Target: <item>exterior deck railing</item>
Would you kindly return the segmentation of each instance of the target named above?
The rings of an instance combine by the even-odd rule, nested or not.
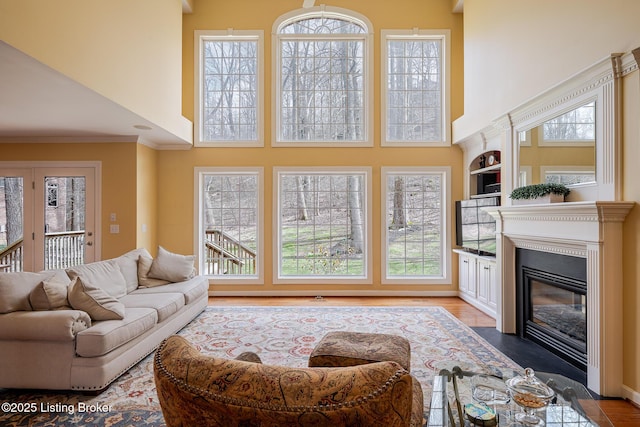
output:
[[[2,266],[2,271],[11,272],[22,271],[23,265],[23,239],[19,239],[13,243],[9,246],[0,251],[0,266]]]
[[[85,231],[80,231],[53,233],[49,233],[45,234],[45,269],[62,269],[81,264],[84,262],[84,239]]]
[[[61,269],[84,263],[84,230],[80,231],[49,233],[45,233],[44,264],[44,269]],[[0,266],[6,266],[4,271],[13,272],[23,271],[23,239],[19,239],[6,248],[0,251]]]
[[[211,275],[225,274],[244,275],[256,274],[256,252],[220,230],[207,230],[205,233],[205,270],[204,274]]]

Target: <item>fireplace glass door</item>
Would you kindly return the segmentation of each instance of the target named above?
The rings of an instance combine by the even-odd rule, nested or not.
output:
[[[552,278],[546,274],[538,278],[535,271],[530,271],[525,274],[524,304],[525,302],[524,336],[548,348],[582,369],[586,369],[587,319],[586,285],[559,277]]]

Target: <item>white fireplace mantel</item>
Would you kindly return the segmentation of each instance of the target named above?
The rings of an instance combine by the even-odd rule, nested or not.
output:
[[[517,206],[503,206],[483,208],[497,220],[497,278],[501,292],[498,292],[497,328],[504,333],[516,333],[516,248],[522,248],[587,258],[587,386],[596,393],[605,396],[621,396],[622,392],[623,341],[622,296],[623,221],[635,202],[597,201],[583,202],[559,203]]]

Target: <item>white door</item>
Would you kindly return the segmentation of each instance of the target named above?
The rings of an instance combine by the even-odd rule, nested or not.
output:
[[[84,263],[91,262],[97,259],[98,237],[96,231],[97,217],[96,200],[98,189],[96,184],[99,171],[97,167],[48,166],[44,163],[40,166],[20,170],[20,177],[15,177],[17,170],[0,169],[0,180],[4,179],[4,187],[0,182],[0,197],[5,196],[4,212],[0,201],[0,231],[4,219],[5,229],[14,231],[5,234],[5,249],[2,249],[4,235],[0,233],[0,265],[11,265],[5,269],[12,271],[38,271],[46,269],[61,269]],[[23,229],[21,240],[10,244],[7,240],[15,240],[15,230],[20,222]],[[15,200],[22,199],[22,218],[18,213]],[[10,253],[15,257],[19,254],[20,262],[8,262]],[[20,187],[14,180],[20,179]]]

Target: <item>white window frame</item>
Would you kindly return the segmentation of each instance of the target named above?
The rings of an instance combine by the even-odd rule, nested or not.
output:
[[[194,97],[194,146],[199,147],[264,147],[264,141],[264,35],[262,30],[230,30],[195,30],[194,35],[194,86],[195,90]],[[256,107],[257,120],[256,127],[256,140],[216,141],[202,141],[203,113],[203,101],[202,96],[203,84],[202,67],[203,43],[208,40],[235,41],[252,40],[257,42]]]
[[[381,167],[381,237],[381,283],[393,285],[434,285],[451,284],[451,217],[452,213],[451,206],[451,167]],[[441,176],[442,183],[441,206],[441,235],[442,247],[441,260],[442,276],[388,276],[388,263],[387,244],[389,237],[389,230],[387,222],[387,180],[390,175],[401,175],[403,174],[426,174],[430,175],[437,174]]]
[[[312,167],[304,166],[302,167],[274,167],[273,174],[273,203],[275,220],[273,222],[273,284],[298,284],[302,285],[309,284],[364,284],[369,285],[373,284],[372,267],[372,247],[371,243],[372,229],[372,167]],[[350,174],[364,174],[363,182],[366,187],[363,192],[365,200],[363,201],[365,226],[364,227],[364,246],[367,253],[363,255],[364,271],[364,276],[281,276],[281,212],[280,195],[281,191],[280,176],[284,174],[309,174],[309,172],[316,174],[322,173],[343,175]]]
[[[575,186],[580,186],[593,183],[596,179],[596,174],[595,167],[591,166],[560,165],[542,165],[540,168],[540,176],[542,182],[547,182],[548,175],[593,175],[593,180],[574,184],[565,184],[571,188]]]
[[[596,122],[597,121],[596,117],[597,113],[595,100],[590,101],[582,104],[565,111],[553,118],[546,121],[541,124],[538,139],[538,146],[543,147],[595,147],[595,143],[597,135]],[[546,124],[559,118],[567,114],[590,105],[593,104],[594,115],[593,116],[595,121],[587,123],[593,126],[594,130],[594,139],[559,139],[555,138],[549,139],[545,139],[544,127]]]
[[[272,28],[272,50],[273,54],[272,71],[272,97],[273,101],[272,108],[273,114],[272,123],[272,146],[277,147],[372,147],[374,135],[373,128],[373,79],[373,25],[365,16],[353,11],[342,8],[322,5],[313,7],[297,9],[281,16],[276,20]],[[361,141],[344,141],[340,142],[328,141],[307,141],[303,142],[283,141],[280,135],[281,123],[281,89],[282,85],[280,65],[282,60],[281,49],[281,41],[284,37],[281,33],[281,29],[296,21],[317,16],[332,17],[339,19],[351,21],[363,27],[367,31],[360,35],[345,34],[340,36],[341,39],[362,39],[364,44],[363,79],[364,112],[363,116],[366,122],[363,126],[363,137]],[[298,35],[297,38],[310,37],[303,35]],[[285,38],[293,38],[290,34]]]
[[[398,147],[407,146],[421,146],[438,147],[451,145],[450,104],[450,30],[445,29],[437,30],[413,29],[411,30],[381,30],[381,106],[380,110],[381,118],[381,145]],[[442,107],[442,139],[433,141],[391,141],[387,139],[387,126],[388,84],[388,42],[392,40],[411,40],[412,38],[438,40],[442,41],[441,76],[442,84],[441,91],[442,97],[441,101]]]
[[[194,253],[196,257],[195,263],[199,272],[204,272],[204,257],[202,251],[204,244],[204,216],[204,201],[202,197],[204,184],[204,178],[206,174],[237,175],[255,174],[257,177],[258,187],[256,190],[258,197],[258,202],[256,223],[257,231],[257,246],[256,269],[254,275],[241,276],[237,275],[214,275],[206,276],[211,280],[215,280],[218,284],[243,285],[264,285],[264,222],[264,168],[260,167],[194,167],[195,192],[194,199],[196,201],[195,220]]]

